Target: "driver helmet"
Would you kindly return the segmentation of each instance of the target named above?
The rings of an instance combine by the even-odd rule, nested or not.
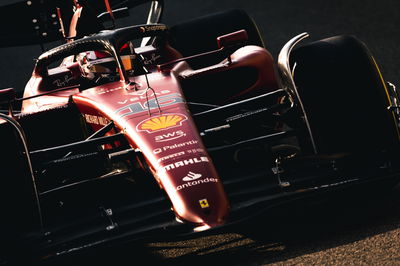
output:
[[[107,51],[86,51],[77,55],[77,60],[80,64],[83,76],[84,76],[90,80],[96,81],[102,79],[108,79],[113,82],[118,76],[117,64],[114,57]],[[125,70],[129,72],[133,70],[133,66],[132,61],[135,55],[130,52],[130,47],[129,43],[128,43],[121,47],[121,57]]]

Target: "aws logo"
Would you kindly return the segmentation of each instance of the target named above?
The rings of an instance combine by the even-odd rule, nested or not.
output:
[[[169,114],[167,115],[163,115],[147,119],[141,122],[137,125],[137,131],[147,131],[148,133],[152,133],[157,131],[164,130],[169,128],[181,126],[183,122],[187,120],[187,117],[181,114]]]
[[[155,137],[155,141],[158,142],[165,142],[178,139],[182,137],[186,136],[186,132],[185,134],[182,130],[178,130],[178,131],[171,132],[164,134],[159,135]]]

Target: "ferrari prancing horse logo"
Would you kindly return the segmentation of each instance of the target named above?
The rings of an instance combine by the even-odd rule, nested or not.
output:
[[[137,130],[140,131],[147,131],[148,133],[152,133],[158,131],[163,130],[174,127],[181,126],[183,122],[187,120],[187,117],[181,114],[166,114],[168,115],[163,115],[147,119],[141,122],[137,125]]]
[[[210,207],[207,199],[201,199],[203,200],[199,200],[199,205],[200,203],[201,208],[209,208]]]

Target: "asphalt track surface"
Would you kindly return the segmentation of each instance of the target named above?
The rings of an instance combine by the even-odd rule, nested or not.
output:
[[[318,203],[308,202],[286,206],[273,210],[265,217],[247,224],[243,229],[233,233],[209,236],[187,241],[159,243],[105,250],[59,261],[55,265],[75,266],[82,265],[180,265],[327,265],[400,265],[400,186],[381,194],[373,190],[361,195],[357,194],[351,196],[339,195]],[[311,0],[221,0],[217,1],[207,0],[196,1],[190,0],[166,0],[165,24],[172,24],[211,12],[232,8],[241,8],[248,12],[256,21],[269,49],[275,58],[278,54],[280,49],[291,37],[303,32],[309,32],[311,41],[340,34],[354,34],[367,44],[381,67],[385,79],[400,86],[400,15],[400,2],[396,0],[333,0],[329,1]],[[0,49],[0,86],[22,89],[32,70],[34,58],[39,55],[39,49],[31,47]],[[2,0],[5,4],[14,1]]]

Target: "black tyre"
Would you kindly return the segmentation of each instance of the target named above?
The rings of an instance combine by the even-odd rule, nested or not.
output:
[[[255,22],[245,11],[238,9],[233,9],[204,16],[180,23],[171,27],[170,32],[170,42],[171,46],[178,50],[183,56],[188,56],[218,49],[216,38],[223,35],[243,29],[246,30],[249,38],[246,44],[264,47],[264,41]],[[213,55],[212,58],[204,58],[203,61],[197,62],[191,62],[191,67],[196,68],[211,64],[214,64],[224,59],[226,55],[222,54],[218,56]]]
[[[390,105],[387,88],[375,60],[364,43],[353,36],[335,36],[298,47],[293,50],[291,60],[292,65],[296,64],[294,72],[294,79],[309,120],[311,129],[313,133],[316,146],[319,153],[355,152],[378,151],[399,144],[399,136],[394,114],[386,108]]]
[[[9,124],[0,124],[0,132],[2,147],[0,154],[0,166],[1,172],[0,177],[0,207],[2,214],[0,222],[0,260],[12,261],[23,254],[28,257],[26,238],[30,234],[35,231],[39,232],[40,226],[40,220],[37,203],[35,196],[34,184],[29,170],[29,166],[27,162],[21,140],[13,127]]]

